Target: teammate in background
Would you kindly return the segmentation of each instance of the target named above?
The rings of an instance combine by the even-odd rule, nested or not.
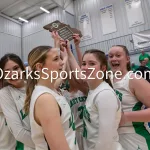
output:
[[[25,71],[24,65],[18,55],[12,54],[6,54],[1,58],[0,63],[0,67],[5,75],[2,78],[2,84],[3,88],[0,91],[0,103],[2,110],[3,113],[6,119],[7,125],[10,130],[17,141],[17,143],[16,150],[29,150],[34,149],[35,146],[31,139],[30,124],[29,119],[27,114],[25,114],[23,108],[26,95],[25,90],[26,83],[25,80],[25,72],[23,75],[22,71]]]
[[[27,96],[25,106],[25,111],[30,113],[31,129],[32,137],[36,147],[36,150],[78,150],[78,146],[76,142],[75,133],[75,129],[74,118],[71,112],[69,105],[64,97],[55,89],[55,84],[56,80],[55,78],[51,83],[50,79],[52,79],[51,72],[57,72],[52,74],[54,79],[56,76],[56,73],[60,73],[63,69],[63,65],[67,62],[67,54],[65,48],[63,53],[62,51],[60,57],[60,52],[57,48],[53,48],[49,46],[40,46],[35,48],[29,53],[28,57],[28,61],[30,66],[33,71],[39,71],[38,75],[40,76],[39,80],[35,80],[35,74],[36,73],[32,72],[33,79],[29,79],[27,83]],[[45,67],[46,69],[43,73],[43,70]],[[64,61],[62,63],[61,57]]]
[[[138,74],[140,75],[138,76],[141,76],[145,79],[150,83],[150,69],[145,65],[147,64],[145,60],[144,60],[140,62],[141,64],[136,70],[135,72]]]
[[[134,73],[139,67],[140,66],[137,66],[133,61],[131,64],[131,69]]]
[[[142,78],[143,79],[138,79],[137,80],[138,76],[137,74],[137,78],[134,73],[129,72],[130,70],[130,60],[129,53],[126,47],[122,45],[117,45],[119,46],[113,46],[109,51],[109,63],[111,67],[112,72],[115,73],[120,70],[122,74],[116,77],[115,75],[112,79],[112,82],[113,86],[116,91],[116,92],[119,97],[122,104],[122,112],[123,110],[119,131],[119,141],[122,145],[125,150],[150,150],[150,135],[147,122],[149,122],[150,120],[150,86],[148,82]],[[141,110],[143,109],[143,105],[144,105],[149,108],[145,110]]]
[[[83,56],[82,63],[82,71],[85,71],[85,75],[81,74],[81,70],[76,61],[71,51],[68,46],[67,53],[68,51],[68,58],[70,66],[71,66],[71,70],[76,70],[77,68],[79,72],[78,75],[78,79],[76,81],[80,83],[80,87],[77,88],[79,88],[83,86],[89,86],[89,93],[87,88],[88,95],[84,108],[83,113],[84,127],[83,131],[84,143],[84,149],[87,150],[122,150],[122,148],[119,142],[117,141],[119,140],[117,130],[120,121],[121,115],[121,110],[120,103],[115,93],[109,84],[109,79],[107,80],[105,75],[107,68],[107,62],[105,54],[102,51],[93,49],[85,52]],[[95,69],[93,73],[92,74],[91,78],[95,78],[93,79],[88,79],[89,75],[90,75],[92,70],[89,68],[93,68]],[[97,78],[96,73],[101,70],[104,74],[104,78],[100,72],[99,74],[99,78]],[[85,78],[85,81],[83,81],[83,78]]]
[[[62,94],[66,99],[68,102],[70,106],[75,119],[76,133],[76,137],[79,148],[79,150],[83,150],[83,139],[82,135],[83,129],[83,110],[86,99],[86,96],[84,96],[88,93],[84,93],[84,88],[81,92],[79,89],[80,84],[77,83],[73,77],[70,78],[69,76],[68,77],[66,81],[65,80],[66,85],[65,83],[66,90],[65,88],[63,89],[61,88],[60,90]],[[74,34],[73,36],[75,45],[76,45],[77,50],[79,54],[78,56],[79,56],[83,55],[80,53],[79,45],[80,41],[80,37],[78,35]],[[52,31],[52,36],[54,39],[55,43],[55,47],[57,47],[56,43],[60,43],[56,41],[58,40],[59,42],[60,38],[57,33],[53,32]],[[66,71],[68,74],[69,75],[69,72],[71,71],[69,63],[67,61],[66,70]],[[67,48],[65,41],[61,40],[60,44],[61,46],[62,51],[64,46]],[[63,80],[62,81],[63,83]]]
[[[144,59],[146,62],[146,67],[147,65],[150,70],[150,58],[149,54],[145,53],[145,52],[142,48],[141,53],[139,57],[139,62],[143,61]]]
[[[14,137],[9,130],[7,125],[6,120],[2,111],[1,106],[0,107],[0,150],[16,150],[16,141]],[[2,83],[0,80],[0,90],[2,87]]]
[[[76,129],[76,137],[79,148],[79,150],[84,150],[83,147],[83,139],[82,135],[83,131],[83,111],[87,96],[82,92],[78,89],[79,84],[75,82],[76,81],[72,78],[73,79],[68,79],[69,87],[67,90],[61,90],[63,96],[65,97],[69,104],[71,108],[72,112],[74,116]]]

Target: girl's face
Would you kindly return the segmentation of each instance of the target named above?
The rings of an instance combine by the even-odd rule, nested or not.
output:
[[[86,80],[91,80],[95,79],[100,78],[102,77],[102,73],[101,72],[99,72],[103,70],[100,70],[101,66],[101,64],[97,59],[94,54],[88,53],[84,55],[82,63],[81,70],[82,70],[84,75],[86,76]]]
[[[8,60],[4,67],[4,72],[3,72],[4,74],[4,78],[7,82],[15,87],[20,87],[20,85],[22,85],[24,81],[24,77],[23,72],[18,64],[11,60]]]
[[[116,46],[117,47],[112,47],[109,52],[108,59],[112,72],[120,71],[122,72],[127,71],[127,64],[128,64],[130,60],[129,55],[128,57],[122,47]]]
[[[60,60],[60,55],[58,50],[56,48],[52,48],[47,54],[47,57],[44,64],[42,68],[44,69],[45,67],[45,70],[42,70],[46,73],[49,74],[49,77],[52,77],[57,79],[59,76],[59,75],[63,68],[63,63],[61,59]]]

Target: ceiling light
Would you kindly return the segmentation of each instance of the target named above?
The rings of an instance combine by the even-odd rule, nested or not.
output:
[[[47,13],[51,13],[49,11],[42,7],[40,7],[40,9]]]
[[[28,20],[24,19],[20,17],[19,18],[20,20],[25,22],[28,23]]]

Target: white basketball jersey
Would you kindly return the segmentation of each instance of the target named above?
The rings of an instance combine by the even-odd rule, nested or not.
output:
[[[59,95],[55,92],[48,88],[43,86],[35,86],[35,88],[32,95],[31,99],[30,108],[30,118],[31,128],[32,138],[35,144],[36,148],[36,150],[49,150],[50,148],[48,145],[48,143],[46,141],[42,127],[37,124],[34,118],[34,109],[35,103],[38,97],[44,93],[48,93],[55,97],[56,100],[61,109],[62,113],[61,114],[62,128],[63,126],[65,136],[67,141],[70,148],[70,150],[78,150],[78,146],[76,142],[75,131],[74,117],[73,116],[71,112],[70,106],[68,104],[66,100],[63,96]]]
[[[80,91],[79,90],[75,93],[71,93],[66,90],[62,90],[62,93],[64,97],[65,97],[69,104],[74,115],[75,120],[76,130],[77,130],[80,129],[78,130],[82,129],[83,121],[83,111],[85,103],[87,97]]]
[[[129,88],[129,82],[132,74],[133,76],[134,74],[135,73],[128,72],[123,78],[115,83],[114,83],[112,79],[111,80],[114,88],[121,102],[122,107],[122,111],[125,112],[129,112],[136,111],[144,109],[144,105],[139,101],[137,99],[132,93]],[[124,133],[140,133],[138,132],[143,131],[143,135],[144,137],[144,132],[147,132],[147,134],[150,130],[148,127],[148,123],[140,122],[129,122],[131,123],[127,123],[119,128],[119,134]]]
[[[1,106],[3,110],[5,115],[7,116],[6,119],[7,123],[12,134],[20,140],[23,142],[16,141],[17,145],[16,146],[16,150],[32,150],[35,149],[28,146],[25,144],[23,143],[27,143],[28,145],[32,145],[33,148],[34,146],[34,144],[32,140],[31,139],[31,131],[30,127],[29,116],[25,114],[24,110],[24,106],[26,95],[25,87],[18,89],[11,86],[9,86],[2,88],[0,92],[1,100],[0,98],[1,104]],[[16,116],[17,114],[17,118],[15,118]]]
[[[4,116],[4,115],[1,109],[1,105],[0,108],[0,150],[16,150],[16,141],[14,137],[9,130],[5,119]]]
[[[120,103],[115,93],[111,87],[105,82],[103,82],[94,90],[89,91],[85,106],[84,111],[83,119],[84,121],[84,129],[83,133],[84,141],[84,149],[87,150],[102,150],[103,148],[108,150],[121,150],[122,148],[119,142],[118,143],[119,139],[118,133],[117,131],[121,116],[121,110]],[[115,108],[116,109],[112,110],[114,115],[114,119],[104,126],[102,122],[106,119],[111,120],[111,117],[110,119],[108,114],[107,114],[107,118],[104,114],[102,118],[100,117],[99,116],[101,110],[105,111],[105,109],[109,104],[109,109],[113,103],[114,104],[115,102]],[[105,132],[107,132],[107,127],[111,126],[114,128],[110,131],[111,133],[110,134],[112,135],[113,139],[110,139],[112,142],[111,148],[105,148],[111,144],[109,143],[107,143],[107,139],[110,135],[109,136],[109,132],[107,138],[106,135],[106,133],[104,133],[102,127],[101,129],[101,125],[105,128]],[[100,101],[100,104],[102,105],[98,106],[96,101]],[[105,113],[111,113],[108,109]],[[101,93],[106,93],[102,96],[100,96]],[[100,145],[104,144],[103,146],[99,146],[98,143],[100,143]],[[106,100],[108,100],[108,105],[106,101]],[[99,140],[99,135],[101,136]],[[102,104],[104,103],[105,105]],[[106,142],[107,144],[104,143]]]

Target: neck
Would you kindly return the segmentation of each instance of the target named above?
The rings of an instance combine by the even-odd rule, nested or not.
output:
[[[39,79],[38,84],[39,85],[41,85],[49,88],[53,90],[55,90],[55,89],[54,85],[55,81],[51,82],[50,79],[45,79],[47,80],[43,79]]]
[[[93,90],[97,88],[103,81],[102,79],[97,79],[88,81],[87,80],[90,90]]]
[[[125,70],[121,71],[121,76],[120,74],[116,75],[118,74],[114,74],[114,79],[119,80],[121,80],[128,72],[128,70]]]

